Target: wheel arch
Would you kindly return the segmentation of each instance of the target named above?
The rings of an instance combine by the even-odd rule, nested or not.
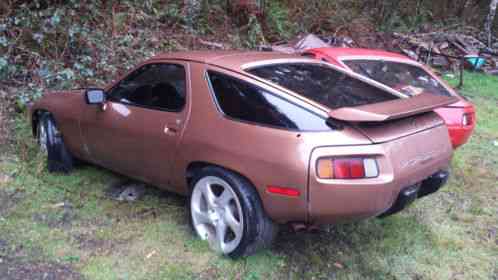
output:
[[[204,168],[209,167],[215,167],[223,169],[229,172],[231,172],[237,175],[247,181],[252,187],[257,194],[260,201],[263,205],[263,201],[260,193],[252,181],[246,176],[242,174],[242,173],[230,168],[215,163],[204,161],[192,161],[187,165],[186,172],[186,176],[187,186],[189,189],[189,194],[191,190],[191,181],[195,176],[195,174]]]
[[[191,181],[197,172],[206,167],[217,167],[233,173],[243,178],[249,182],[254,186],[250,179],[245,176],[239,172],[230,168],[228,168],[222,165],[206,161],[192,161],[187,165],[186,170],[186,176],[187,184],[190,185]]]
[[[42,115],[47,114],[51,114],[48,110],[41,108],[33,110],[33,111],[31,115],[31,125],[33,137],[37,137],[38,135],[38,124]]]

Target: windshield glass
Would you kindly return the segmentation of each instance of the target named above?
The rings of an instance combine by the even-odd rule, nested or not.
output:
[[[381,102],[398,99],[399,97],[341,72],[324,65],[308,63],[286,63],[282,64],[276,64],[257,67],[247,70],[250,73],[254,75],[270,81],[332,109],[343,107],[351,107]]]
[[[451,96],[451,93],[437,80],[421,67],[404,63],[376,60],[343,60],[344,63],[355,72],[357,73],[384,84],[392,88],[410,96],[414,96],[423,93],[430,93],[445,96]]]

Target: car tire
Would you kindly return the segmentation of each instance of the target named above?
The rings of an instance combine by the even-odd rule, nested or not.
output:
[[[47,167],[49,172],[69,173],[74,168],[74,158],[68,150],[64,143],[63,138],[56,126],[55,122],[50,114],[44,112],[40,117],[38,124],[37,133],[38,142],[41,151],[45,153],[47,160]]]
[[[251,255],[262,249],[270,247],[278,231],[278,227],[267,215],[264,210],[259,196],[253,185],[246,179],[239,175],[218,167],[207,167],[202,169],[196,174],[191,182],[191,194],[189,198],[189,213],[190,223],[195,234],[203,240],[207,240],[211,248],[218,253],[234,258]]]

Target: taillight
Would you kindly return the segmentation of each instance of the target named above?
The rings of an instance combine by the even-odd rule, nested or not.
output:
[[[462,125],[465,126],[469,126],[473,124],[474,120],[474,114],[472,113],[465,113],[462,118]]]
[[[319,178],[324,179],[351,179],[374,178],[378,176],[379,172],[376,160],[372,158],[348,158],[343,157],[339,158],[322,158],[318,160],[317,165],[317,174]]]

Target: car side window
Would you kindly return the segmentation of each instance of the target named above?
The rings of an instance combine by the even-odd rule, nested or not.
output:
[[[113,101],[131,105],[155,109],[171,111],[179,111],[184,107],[186,100],[186,83],[185,70],[183,66],[175,64],[148,64],[136,70],[120,82],[109,92],[109,98]]]
[[[309,131],[324,131],[332,129],[326,123],[325,119],[316,114],[252,84],[217,72],[209,71],[208,73],[211,87],[220,110],[226,115],[231,118],[248,122],[292,130]]]

